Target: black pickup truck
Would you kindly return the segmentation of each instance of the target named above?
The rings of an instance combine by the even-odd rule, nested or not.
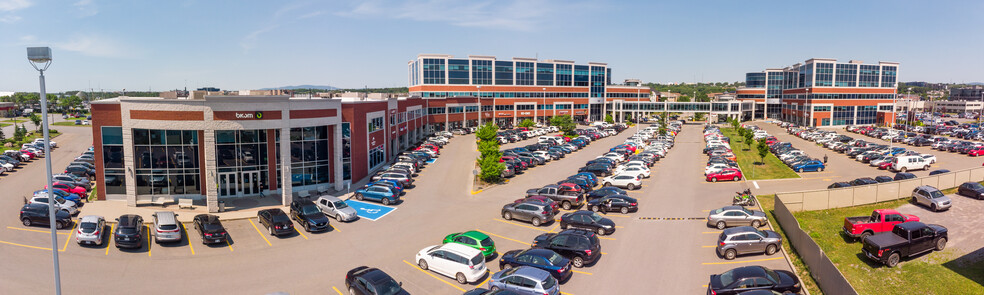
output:
[[[921,222],[912,221],[896,224],[892,231],[876,234],[863,239],[862,252],[869,258],[894,268],[903,257],[908,257],[934,250],[940,251],[944,249],[948,238],[948,230],[940,225],[931,224],[927,225]]]

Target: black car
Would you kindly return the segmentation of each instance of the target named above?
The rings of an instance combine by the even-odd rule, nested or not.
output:
[[[293,224],[287,214],[285,214],[280,208],[272,208],[274,209],[269,209],[258,211],[257,215],[259,223],[267,228],[269,233],[272,235],[277,236],[288,234],[294,231]]]
[[[226,242],[228,234],[224,227],[217,216],[209,214],[198,214],[193,219],[193,228],[198,231],[202,239],[203,244],[220,243]]]
[[[88,179],[92,179],[96,173],[94,171],[85,167],[81,166],[73,165],[75,166],[69,166],[65,168],[64,173],[67,174],[71,174],[79,177],[83,177]]]
[[[114,234],[115,243],[117,248],[142,248],[143,244],[143,240],[142,236],[143,230],[143,220],[141,216],[132,214],[125,214],[116,219],[117,225]]]
[[[912,179],[916,178],[916,175],[912,173],[904,172],[898,172],[900,173],[896,173],[893,179],[896,181],[901,180]]]
[[[570,278],[573,272],[570,259],[565,258],[553,251],[548,249],[531,248],[526,250],[512,250],[504,253],[500,259],[500,269],[504,269],[523,266],[529,266],[543,270],[551,274],[558,281],[563,282]]]
[[[35,203],[33,204],[26,204],[21,208],[19,218],[25,226],[30,226],[35,224],[49,226],[50,218],[48,204]],[[73,222],[71,218],[71,214],[64,210],[56,210],[56,229],[62,229],[71,226]]]
[[[547,233],[536,236],[532,244],[532,248],[538,248],[549,249],[566,258],[570,259],[573,266],[579,268],[596,262],[601,257],[601,251],[600,240],[594,233],[577,230],[565,230],[558,233]]]
[[[345,284],[349,294],[358,295],[408,295],[411,294],[402,288],[402,283],[396,281],[383,271],[376,268],[372,268],[365,266],[360,266],[347,272],[345,279]]]
[[[842,188],[846,187],[850,187],[852,186],[850,183],[846,182],[835,182],[827,187],[827,189]]]
[[[307,232],[328,230],[330,228],[328,217],[317,207],[313,201],[307,200],[294,200],[290,206],[290,216],[305,228]]]
[[[877,184],[878,182],[873,179],[869,177],[865,177],[861,178],[858,178],[854,180],[853,180],[849,183],[853,186],[857,186],[873,184]]]
[[[884,264],[890,267],[895,267],[901,259],[934,250],[939,251],[944,250],[948,239],[948,229],[940,225],[930,224],[914,221],[900,223],[895,225],[892,231],[879,233],[868,237],[862,240],[862,254],[868,258]]]
[[[609,166],[602,164],[593,164],[586,166],[579,169],[578,172],[588,172],[593,174],[599,177],[604,177],[610,175],[610,170]]]
[[[939,169],[929,172],[929,174],[930,176],[940,174],[952,172],[950,170],[946,169]]]
[[[708,294],[727,295],[737,294],[744,291],[748,291],[760,289],[765,289],[775,291],[782,293],[787,292],[801,292],[801,284],[795,275],[789,271],[779,270],[774,270],[761,266],[747,266],[730,270],[719,275],[711,275],[708,287]]]
[[[631,212],[636,212],[638,209],[638,201],[634,198],[629,197],[626,195],[613,194],[604,197],[588,201],[588,208],[595,212],[620,212],[624,214]]]
[[[891,177],[887,176],[878,176],[873,179],[879,183],[882,183],[891,182],[895,180]]]
[[[615,230],[615,223],[609,219],[601,216],[594,212],[582,210],[562,215],[560,221],[560,229],[566,229],[569,227],[587,230],[598,233],[599,235],[612,234]]]
[[[491,290],[486,289],[482,288],[476,288],[463,293],[463,295],[518,295],[520,294],[515,292],[503,289]]]
[[[979,183],[975,182],[965,182],[959,186],[957,193],[959,194],[977,199],[984,199],[984,186]]]
[[[585,196],[586,200],[588,201],[604,197],[612,194],[627,195],[626,191],[620,188],[612,186],[604,187],[598,189],[591,192]]]

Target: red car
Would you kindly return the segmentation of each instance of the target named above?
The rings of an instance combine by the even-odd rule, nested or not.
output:
[[[566,182],[559,184],[559,185],[561,189],[561,192],[576,192],[577,194],[581,194],[585,192],[583,188],[576,184],[568,182]]]
[[[520,203],[529,201],[538,202],[538,203],[548,205],[556,212],[559,208],[559,204],[553,200],[548,197],[536,195],[537,196],[529,196],[525,198],[518,199],[513,203]]]
[[[882,163],[881,162],[878,166],[878,169],[881,170],[887,170],[890,166],[891,168],[892,163],[887,161]]]
[[[711,173],[706,176],[706,181],[712,182],[716,182],[720,180],[730,180],[737,181],[742,180],[743,176],[740,170],[731,168],[726,168],[719,172]]]
[[[978,147],[973,147],[969,150],[967,154],[970,156],[980,156],[984,155],[984,146],[976,146]]]
[[[72,193],[77,194],[81,196],[87,195],[87,192],[85,188],[78,186],[73,186],[75,185],[60,182],[56,182],[52,184],[54,188],[57,189],[70,193]],[[43,188],[47,189],[47,185]]]
[[[771,145],[779,141],[778,140],[776,137],[768,137],[766,140],[767,145]]]

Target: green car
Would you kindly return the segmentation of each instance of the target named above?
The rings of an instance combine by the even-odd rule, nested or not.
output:
[[[493,256],[496,252],[495,245],[491,238],[486,234],[476,231],[467,231],[469,232],[451,234],[445,237],[443,243],[450,243],[452,242],[464,245],[480,250],[486,258]]]

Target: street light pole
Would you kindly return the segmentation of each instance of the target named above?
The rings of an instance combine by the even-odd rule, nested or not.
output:
[[[39,71],[40,93],[40,97],[42,113],[44,144],[46,188],[45,194],[48,199],[49,226],[50,230],[51,246],[53,261],[54,280],[55,286],[55,294],[60,295],[61,293],[59,260],[57,239],[56,220],[57,210],[54,203],[55,197],[53,193],[51,156],[50,149],[50,140],[47,115],[47,100],[46,96],[44,72],[50,66],[51,60],[51,50],[47,47],[28,47],[27,50],[29,60],[34,68]]]
[[[546,103],[545,100],[546,98],[545,93],[546,87],[542,88],[543,94],[542,102],[543,104],[541,105],[545,107]],[[546,119],[545,120],[546,115],[544,110],[543,115],[544,115],[543,118],[544,122]],[[540,107],[536,108],[539,109],[539,108]]]
[[[482,125],[482,118],[484,113],[481,98],[482,97],[481,92],[481,85],[478,85],[477,88],[478,92],[478,96],[477,101],[479,105],[478,122],[479,127],[483,126]]]

